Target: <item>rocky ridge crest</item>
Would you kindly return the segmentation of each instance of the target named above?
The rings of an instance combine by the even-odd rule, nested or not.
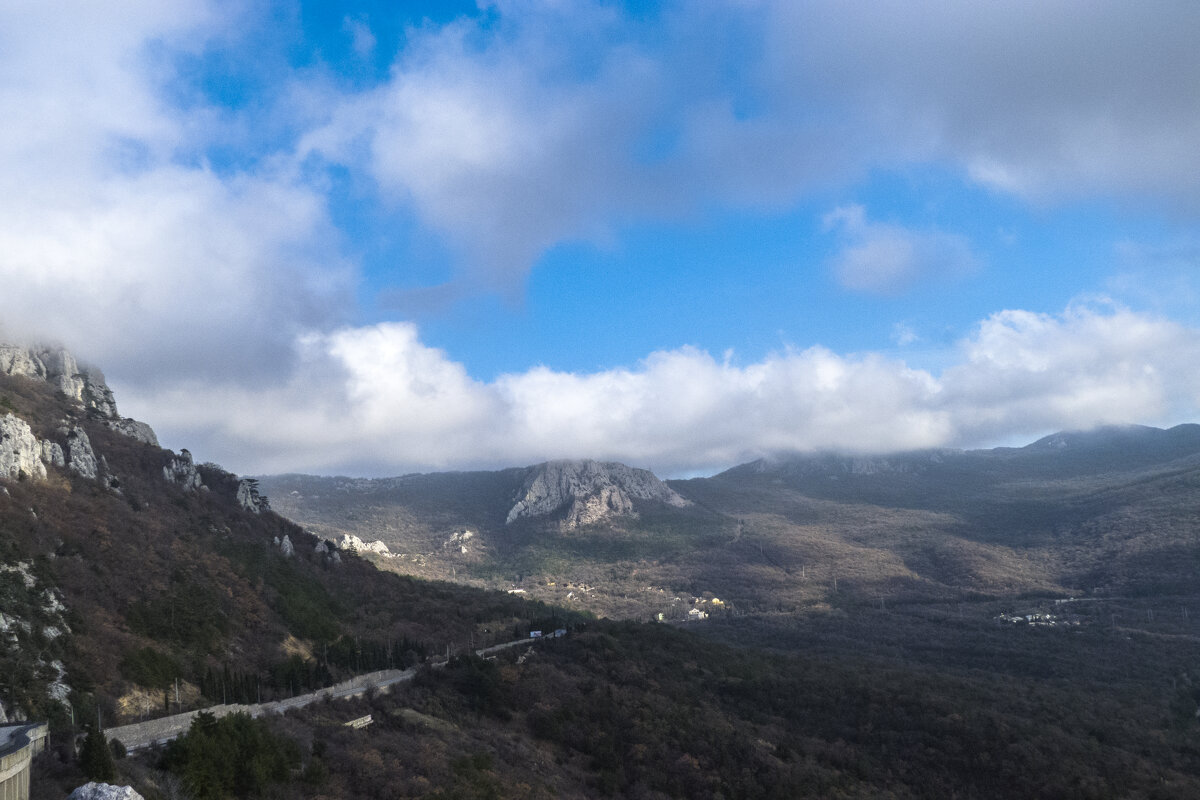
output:
[[[634,501],[654,501],[677,507],[683,507],[691,504],[667,486],[648,470],[634,468],[620,463],[588,460],[568,461],[547,462],[531,468],[506,519],[506,525],[521,519],[544,516],[566,511],[561,524],[567,529],[592,524],[613,516],[630,516],[635,514]]]
[[[14,345],[0,344],[0,373],[22,376],[51,383],[67,396],[103,418],[120,419],[115,401],[101,371],[92,367],[80,365],[69,351],[61,347],[23,347]]]
[[[132,419],[120,417],[113,394],[99,369],[80,365],[70,352],[61,347],[27,347],[0,343],[0,374],[23,377],[52,384],[69,399],[80,405],[89,416],[117,432],[157,447],[157,438],[150,426]],[[65,467],[88,479],[102,479],[107,471],[103,457],[96,455],[85,429],[65,419],[56,432],[59,439],[38,439],[27,422],[9,412],[0,419],[0,478],[45,480],[48,466]],[[109,484],[114,487],[119,483],[109,479]]]
[[[113,431],[156,448],[160,447],[156,434],[148,424],[119,415],[113,394],[100,370],[79,363],[69,351],[59,346],[23,346],[0,343],[0,375],[18,376],[51,384],[82,408],[92,423],[99,423]],[[88,479],[104,481],[111,489],[117,490],[121,482],[109,474],[104,456],[96,453],[84,428],[66,419],[49,438],[38,439],[30,425],[12,412],[0,416],[0,478],[44,480],[48,477],[47,466],[64,467]],[[201,472],[185,448],[178,455],[172,454],[162,468],[163,479],[190,491],[205,489]],[[242,507],[254,513],[270,511],[269,499],[260,494],[254,479],[242,479],[237,482],[236,499]]]

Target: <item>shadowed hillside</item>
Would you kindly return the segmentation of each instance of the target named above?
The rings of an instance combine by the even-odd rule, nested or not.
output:
[[[269,719],[199,717],[186,737],[104,768],[148,797],[480,798],[1189,797],[1199,794],[1200,604],[1193,588],[1195,455],[1172,431],[1071,436],[1069,447],[1109,454],[1052,461],[1065,451],[1051,440],[1020,450],[902,456],[868,461],[821,457],[764,462],[664,488],[650,473],[597,462],[564,462],[499,472],[417,476],[378,481],[289,477],[250,481],[156,446],[148,427],[116,417],[115,405],[87,406],[47,381],[3,374],[0,383],[8,471],[0,479],[0,698],[7,714],[49,717],[54,745],[34,769],[34,798],[61,797],[91,774],[94,745],[76,760],[72,743],[82,721],[116,722],[216,703],[278,698],[384,666],[419,666],[413,681],[351,701],[319,703]],[[551,607],[523,597],[397,574],[426,570],[557,602]],[[481,645],[561,629],[567,634],[480,658],[470,651]],[[362,558],[329,540],[353,532],[397,548]],[[261,490],[286,512],[313,511],[304,529],[271,511]],[[680,626],[596,620],[589,613],[679,621]]]

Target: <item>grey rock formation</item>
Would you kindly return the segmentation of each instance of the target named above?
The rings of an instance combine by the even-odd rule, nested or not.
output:
[[[362,554],[366,553],[390,558],[394,556],[384,541],[376,540],[369,543],[352,534],[344,534],[338,545],[340,549],[354,552]]]
[[[117,418],[104,421],[108,428],[124,435],[155,447],[160,446],[155,433],[148,424],[129,418]]]
[[[268,498],[259,493],[257,480],[248,478],[239,480],[236,496],[237,502],[245,509],[255,513],[259,513],[270,510]]]
[[[524,518],[539,517],[565,511],[564,526],[570,528],[597,522],[607,517],[634,514],[633,500],[655,501],[678,507],[687,506],[689,502],[670,489],[648,470],[638,469],[617,463],[586,461],[553,461],[531,468],[514,505],[508,513],[506,524]]]
[[[111,389],[107,385],[103,374],[99,369],[79,364],[71,353],[62,347],[28,347],[0,344],[0,374],[16,375],[53,384],[68,397],[78,403],[94,415],[103,419],[109,428],[135,439],[158,447],[157,437],[149,425],[129,418],[120,417]]]
[[[285,534],[282,539],[279,545],[282,554],[286,557],[291,557],[294,553],[294,546],[287,534]]]
[[[103,417],[118,418],[117,408],[111,391],[106,384],[103,374],[97,369],[80,366],[72,354],[62,347],[24,347],[0,344],[0,372],[45,381],[54,385],[67,396]]]
[[[181,486],[187,491],[198,491],[202,486],[202,478],[195,465],[191,454],[187,449],[183,449],[178,456],[172,457],[169,463],[163,467],[164,480]]]
[[[41,460],[47,464],[59,467],[65,467],[65,456],[62,448],[58,443],[44,439],[41,443]]]
[[[130,786],[118,786],[105,783],[90,782],[77,788],[68,796],[68,800],[144,800],[143,796]]]
[[[9,412],[0,418],[0,477],[15,479],[25,477],[38,480],[46,478],[47,472],[42,459],[43,447],[27,423]]]
[[[34,355],[32,350],[12,345],[0,344],[0,373],[12,375],[21,375],[27,377],[45,380],[45,367]]]
[[[86,432],[80,427],[74,426],[68,434],[68,467],[84,478],[96,479],[100,471],[99,463]]]

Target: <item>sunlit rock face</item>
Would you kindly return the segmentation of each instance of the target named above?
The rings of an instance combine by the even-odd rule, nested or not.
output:
[[[595,523],[609,517],[634,514],[634,500],[661,502],[678,508],[690,504],[657,478],[652,472],[618,463],[582,460],[578,461],[552,461],[532,468],[507,516],[507,524],[520,519],[544,516],[566,511],[562,524],[568,528]]]
[[[54,385],[68,397],[102,417],[115,419],[119,417],[113,395],[100,371],[91,367],[81,367],[71,353],[62,347],[26,347],[0,344],[0,372],[11,375],[17,375],[45,381]]]
[[[48,476],[43,460],[43,442],[39,441],[28,424],[19,418],[10,413],[0,417],[0,477],[15,479],[28,478],[36,480],[44,479]]]
[[[73,355],[62,347],[35,346],[30,347],[0,343],[0,374],[21,377],[50,384],[85,411],[89,417],[117,432],[156,447],[158,443],[155,433],[147,424],[119,416],[113,395],[99,369],[79,364]],[[103,458],[96,455],[88,435],[81,426],[64,423],[58,430],[57,439],[37,440],[27,422],[8,413],[0,422],[0,477],[42,480],[47,477],[46,465],[65,467],[85,478],[96,479],[106,471]]]
[[[68,467],[84,478],[95,479],[100,471],[100,465],[87,434],[81,427],[73,427],[67,436],[68,448]]]
[[[393,555],[386,544],[380,540],[373,541],[368,543],[356,536],[351,534],[345,534],[340,541],[338,545],[339,549],[362,553],[369,553],[382,556],[389,557]]]
[[[119,786],[102,783],[90,782],[77,788],[69,795],[68,800],[144,800],[142,795],[129,786]]]
[[[64,348],[43,346],[27,347],[0,343],[0,374],[20,376],[52,384],[66,396],[86,409],[92,417],[102,419],[107,427],[129,437],[157,447],[159,444],[155,433],[148,424],[128,418],[123,418],[119,415],[112,391],[107,385],[103,373],[97,368],[79,364],[72,354]]]

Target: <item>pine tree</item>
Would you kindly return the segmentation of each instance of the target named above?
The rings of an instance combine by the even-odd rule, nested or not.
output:
[[[110,782],[115,779],[116,773],[114,760],[103,733],[94,729],[89,729],[80,753],[80,766],[91,781]]]

